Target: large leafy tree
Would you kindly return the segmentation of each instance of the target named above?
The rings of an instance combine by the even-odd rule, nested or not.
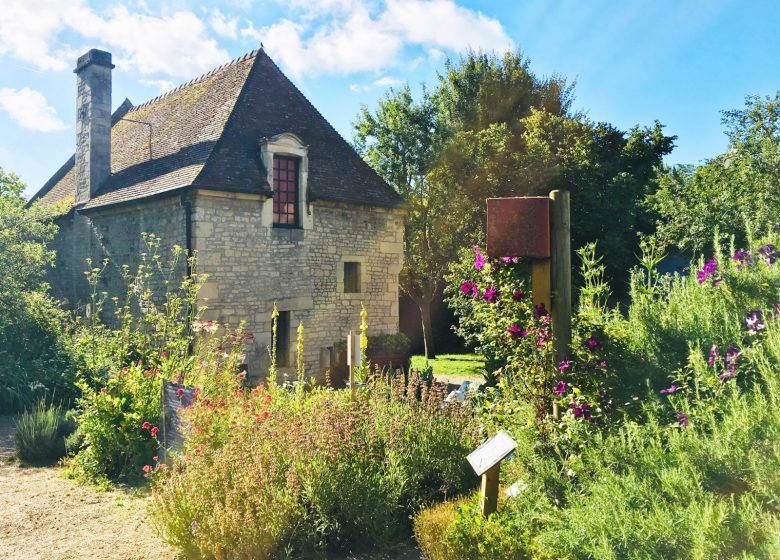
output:
[[[28,405],[38,396],[66,400],[73,394],[72,371],[68,351],[62,337],[64,315],[47,293],[45,274],[54,261],[54,253],[46,246],[57,231],[52,218],[62,209],[58,207],[27,206],[23,196],[24,186],[18,177],[0,168],[0,409],[9,412]]]
[[[658,234],[663,240],[684,251],[695,253],[711,249],[716,229],[723,235],[736,235],[738,244],[744,244],[749,232],[762,233],[780,227],[780,89],[773,97],[748,96],[742,109],[723,112],[723,121],[729,141],[728,150],[698,167],[682,166],[668,169],[661,175],[659,191],[648,198],[649,206],[659,214]]]
[[[652,128],[635,128],[626,134],[608,125],[592,123],[581,114],[572,113],[573,86],[560,76],[543,79],[532,73],[528,60],[519,53],[491,54],[469,52],[457,61],[448,60],[435,88],[424,91],[419,101],[415,101],[408,86],[389,90],[374,112],[364,107],[355,124],[354,144],[361,155],[406,199],[408,206],[404,267],[400,287],[420,306],[427,356],[434,356],[430,304],[440,293],[444,275],[462,247],[484,238],[485,201],[487,197],[544,194],[559,187],[572,190],[574,247],[596,239],[606,239],[610,271],[626,270],[637,232],[646,227],[636,207],[653,187],[653,178],[662,156],[672,149],[673,138],[664,136],[658,123]]]

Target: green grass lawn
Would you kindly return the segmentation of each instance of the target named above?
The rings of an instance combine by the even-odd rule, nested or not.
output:
[[[458,380],[469,379],[482,380],[484,373],[484,358],[475,354],[439,354],[436,359],[430,360],[427,363],[432,366],[434,376],[438,378],[446,378],[451,382],[457,382]],[[421,355],[411,357],[411,368],[421,370],[426,367],[426,361],[425,357]]]

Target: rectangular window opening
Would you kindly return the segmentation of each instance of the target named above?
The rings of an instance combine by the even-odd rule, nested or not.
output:
[[[344,293],[361,293],[361,277],[360,262],[344,262]]]
[[[278,367],[286,367],[290,365],[290,311],[280,311],[277,318],[276,333],[276,362]]]
[[[273,226],[278,227],[299,227],[299,159],[294,157],[274,156],[273,161]]]

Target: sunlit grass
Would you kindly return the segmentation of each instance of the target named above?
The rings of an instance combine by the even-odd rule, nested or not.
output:
[[[434,359],[426,361],[425,356],[419,355],[411,357],[411,368],[422,370],[428,365],[432,366],[434,376],[452,378],[469,378],[480,379],[483,377],[485,369],[483,357],[476,354],[440,354]]]

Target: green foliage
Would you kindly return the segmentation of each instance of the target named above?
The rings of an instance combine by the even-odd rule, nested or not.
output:
[[[476,496],[457,506],[441,506],[433,513],[442,536],[436,555],[453,559],[481,557],[500,558],[771,558],[780,542],[780,518],[775,502],[780,488],[780,407],[780,320],[775,310],[780,308],[780,264],[772,246],[757,243],[732,257],[719,247],[713,259],[717,267],[693,263],[691,276],[661,276],[652,268],[661,258],[657,245],[643,242],[643,269],[632,274],[631,301],[626,317],[606,307],[608,289],[601,279],[602,269],[592,246],[581,251],[584,284],[575,321],[575,332],[597,332],[610,365],[606,372],[589,370],[579,380],[568,369],[560,375],[576,389],[603,386],[608,394],[600,400],[596,426],[574,420],[569,413],[548,422],[548,432],[541,432],[533,425],[538,411],[513,385],[487,389],[479,408],[488,431],[507,430],[518,443],[515,458],[502,466],[502,487],[513,485],[517,495],[502,502],[497,513],[485,520],[478,512]],[[578,402],[579,394],[567,387],[565,401]],[[431,522],[425,511],[417,516],[422,530]],[[576,334],[573,355],[586,350]]]
[[[65,439],[72,431],[72,426],[66,417],[66,413],[60,404],[48,404],[42,399],[35,403],[31,409],[24,411],[16,423],[15,441],[16,455],[22,462],[35,465],[42,465],[54,463],[65,455]]]
[[[436,359],[426,360],[424,356],[419,355],[411,357],[411,369],[421,371],[427,367],[430,367],[434,376],[445,376],[457,378],[482,378],[485,374],[485,362],[483,357],[477,354],[438,354]]]
[[[699,253],[712,250],[713,232],[717,230],[734,233],[738,246],[745,246],[752,234],[766,234],[772,229],[777,229],[780,212],[780,197],[777,186],[780,182],[780,90],[772,97],[748,96],[743,109],[723,112],[723,122],[730,143],[727,151],[698,167],[682,166],[666,170],[660,177],[660,189],[647,200],[650,208],[658,214],[658,235],[665,242],[687,252]]]
[[[97,291],[104,268],[94,268],[86,274],[92,288],[91,313],[77,328],[73,338],[79,365],[77,386],[82,393],[78,401],[78,430],[74,439],[79,445],[68,466],[72,475],[89,482],[119,481],[135,481],[141,478],[143,466],[151,462],[159,449],[158,430],[163,380],[201,382],[207,394],[215,393],[216,371],[229,370],[234,378],[238,372],[239,355],[243,350],[242,331],[216,334],[220,327],[214,323],[201,321],[198,314],[206,308],[196,309],[197,292],[205,278],[196,272],[178,278],[179,260],[186,257],[179,246],[171,247],[169,255],[164,255],[160,238],[145,236],[147,246],[137,270],[132,273],[125,267],[124,274],[128,291],[123,301],[117,297],[107,300],[108,294]],[[112,303],[113,320],[110,324],[102,319],[106,302]],[[189,258],[189,268],[195,272],[195,258]]]
[[[392,334],[387,334],[369,335],[367,338],[367,344],[366,353],[369,358],[383,352],[397,354],[408,355],[410,348],[410,342],[408,338],[405,334],[400,332]]]
[[[402,376],[390,379],[374,378],[353,397],[349,392],[316,387],[306,392],[270,385],[245,392],[228,383],[216,398],[200,398],[189,412],[191,432],[182,462],[154,483],[154,519],[168,540],[192,557],[229,555],[262,558],[326,548],[388,546],[409,533],[409,515],[426,504],[472,489],[474,481],[465,457],[478,440],[469,409],[456,404],[441,409],[445,388],[438,386],[431,388],[413,375],[407,387]]]
[[[572,235],[575,248],[599,239],[604,245],[608,275],[621,279],[633,261],[632,251],[640,233],[652,231],[652,225],[640,204],[656,187],[656,170],[663,156],[671,152],[674,138],[664,135],[659,122],[648,128],[635,127],[627,133],[569,112],[574,90],[560,75],[543,80],[532,72],[529,62],[519,53],[506,53],[502,56],[469,52],[457,61],[448,60],[435,88],[414,101],[408,87],[390,90],[373,113],[364,107],[355,124],[354,144],[360,155],[404,197],[410,211],[406,222],[404,267],[401,276],[401,288],[419,305],[422,314],[427,356],[433,358],[429,302],[438,295],[447,269],[465,245],[483,241],[486,197],[546,195],[553,189],[568,189],[572,194]]]
[[[63,208],[42,208],[37,205],[27,206],[23,196],[24,186],[15,175],[7,173],[0,168],[0,410],[11,412],[29,407],[38,399],[57,399],[65,403],[74,396],[72,359],[64,338],[65,315],[48,295],[45,274],[53,263],[53,252],[46,247],[57,231],[53,219]]]

